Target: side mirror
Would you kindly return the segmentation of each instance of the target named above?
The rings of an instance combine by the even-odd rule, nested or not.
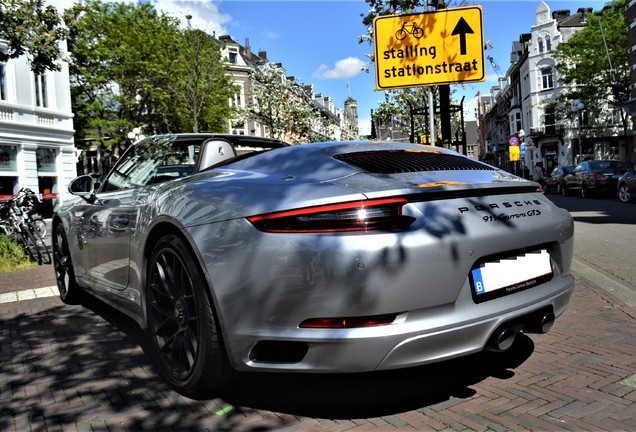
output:
[[[73,195],[79,196],[87,200],[94,196],[94,185],[92,177],[88,175],[84,175],[76,178],[70,182],[68,188],[69,192]]]

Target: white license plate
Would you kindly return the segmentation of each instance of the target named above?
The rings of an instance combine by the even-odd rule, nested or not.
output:
[[[545,250],[533,251],[518,256],[482,263],[471,270],[471,284],[473,288],[473,297],[477,303],[533,287],[550,280],[553,274],[549,252]]]

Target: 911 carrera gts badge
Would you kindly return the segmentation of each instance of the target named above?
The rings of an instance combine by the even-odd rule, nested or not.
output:
[[[473,211],[482,212],[492,212],[493,210],[510,209],[515,209],[521,207],[533,207],[542,206],[542,202],[539,200],[525,200],[521,201],[514,201],[496,202],[479,204],[469,207],[459,207],[458,209],[461,214]]]

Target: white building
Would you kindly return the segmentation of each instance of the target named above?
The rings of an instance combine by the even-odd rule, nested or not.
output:
[[[73,139],[74,133],[68,67],[66,63],[61,62],[61,71],[36,75],[31,70],[25,56],[0,63],[0,202],[6,201],[14,197],[21,188],[29,188],[40,195],[51,211],[56,202],[66,196],[66,186],[76,175],[77,154]],[[6,49],[6,45],[0,40],[0,49]],[[63,54],[67,50],[64,43]]]
[[[555,11],[552,15],[547,4],[541,1],[536,11],[536,22],[531,28],[531,35],[527,47],[527,60],[520,68],[521,91],[523,115],[523,124],[530,137],[528,164],[531,168],[537,162],[542,162],[549,172],[554,166],[573,164],[573,149],[571,137],[572,125],[558,119],[554,110],[558,95],[564,90],[557,75],[553,51],[559,44],[567,42],[572,35],[584,27],[587,14],[591,13],[591,9],[580,8],[577,13],[570,15],[570,10]]]

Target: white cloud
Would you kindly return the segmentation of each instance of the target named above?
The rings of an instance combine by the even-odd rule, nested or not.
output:
[[[208,0],[152,0],[151,2],[157,11],[165,13],[179,20],[184,29],[187,25],[186,15],[192,15],[191,22],[192,27],[200,29],[210,34],[214,32],[218,35],[223,35],[228,33],[225,26],[233,19],[229,15],[220,13],[216,4]],[[46,2],[55,6],[59,13],[66,9],[70,8],[77,0],[45,0]],[[137,0],[114,0],[124,3],[137,3]]]
[[[192,15],[191,24],[193,28],[200,29],[210,34],[214,32],[218,35],[228,34],[225,25],[231,21],[231,17],[226,14],[221,14],[218,9],[217,5],[210,1],[202,0],[188,0],[184,1],[164,0],[154,0],[153,3],[156,9],[179,19],[184,27],[187,25],[186,15]]]
[[[329,68],[329,66],[322,64],[319,68],[313,75],[315,77],[325,79],[347,79],[355,76],[362,72],[367,65],[367,63],[356,57],[349,57],[344,59],[343,59],[336,62],[333,68]]]

